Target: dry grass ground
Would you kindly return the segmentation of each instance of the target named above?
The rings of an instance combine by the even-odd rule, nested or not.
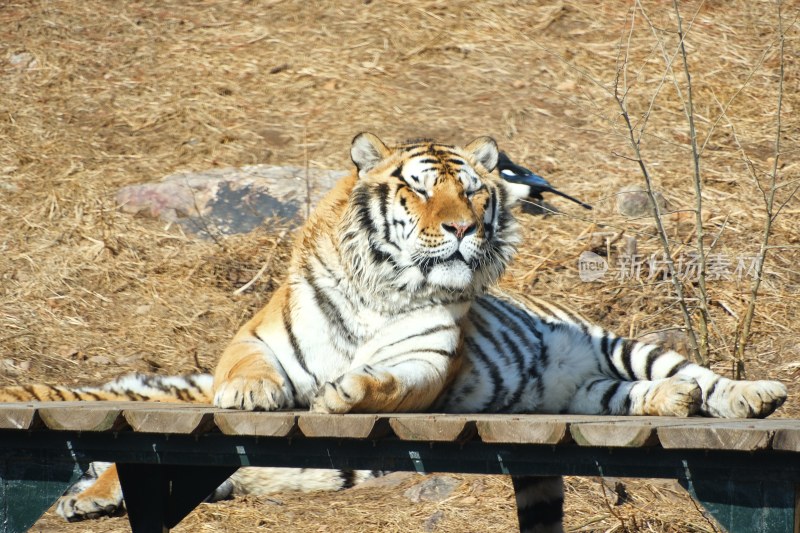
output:
[[[651,221],[625,219],[614,210],[615,190],[640,181],[611,92],[618,73],[620,46],[627,51],[630,110],[638,125],[651,107],[642,151],[673,210],[693,207],[688,129],[677,92],[669,80],[659,91],[665,68],[655,35],[675,51],[675,18],[666,2],[643,2],[654,32],[639,10],[630,33],[629,2],[373,1],[124,1],[8,0],[0,5],[0,385],[37,380],[72,384],[100,381],[130,370],[176,373],[208,369],[239,324],[265,302],[280,275],[287,249],[276,226],[219,242],[198,240],[162,223],[119,214],[111,198],[120,186],[154,180],[175,171],[263,163],[346,169],[349,141],[356,132],[369,129],[388,139],[428,136],[459,143],[489,133],[514,157],[538,170],[560,188],[596,205],[592,213],[555,199],[562,215],[544,218],[523,215],[527,238],[505,284],[565,301],[621,333],[638,335],[683,323],[668,287],[641,279],[584,283],[578,278],[577,257],[592,244],[581,236],[600,230],[636,235],[640,254],[659,249]],[[693,22],[687,41],[700,138],[717,124],[703,155],[707,233],[717,242],[713,251],[732,259],[757,252],[764,205],[742,159],[742,148],[760,175],[772,168],[779,68],[775,3],[709,0],[682,4],[685,25]],[[510,485],[506,479],[463,476],[464,483],[451,499],[437,504],[410,504],[397,488],[303,496],[288,494],[203,507],[186,520],[179,531],[421,531],[434,511],[444,513],[432,531],[509,531],[515,523]],[[789,202],[776,222],[767,265],[746,364],[749,377],[781,379],[793,395],[777,416],[799,415],[800,324],[800,201]],[[633,482],[631,503],[610,510],[596,480],[570,480],[567,527],[577,531],[707,531],[712,528],[686,497],[661,483]],[[796,2],[782,8],[787,29],[782,154],[779,170],[784,199],[800,175],[797,157],[800,99]],[[729,373],[734,332],[745,309],[749,278],[709,281],[714,367]],[[126,531],[124,518],[65,525],[50,512],[35,531]],[[688,252],[694,229],[690,215],[666,221],[674,247]],[[269,261],[268,272],[243,295],[231,294]],[[729,100],[726,116],[715,122]]]

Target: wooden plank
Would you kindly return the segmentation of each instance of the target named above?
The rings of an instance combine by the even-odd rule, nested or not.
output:
[[[613,420],[605,422],[591,422],[574,424],[570,426],[570,433],[575,442],[581,446],[628,447],[647,447],[657,445],[658,437],[653,422],[641,421],[623,421]]]
[[[37,409],[32,405],[12,403],[0,403],[0,429],[33,429],[36,425],[37,419],[36,415]]]
[[[478,432],[482,441],[489,443],[518,443],[555,445],[569,442],[571,438],[565,418],[557,415],[482,415],[475,418]]]
[[[209,404],[178,402],[136,401],[50,401],[38,402],[14,403],[0,404],[0,406],[7,405],[25,405],[37,408],[42,408],[62,406],[67,407],[90,407],[94,406],[103,408],[110,407],[126,410],[139,409],[147,410],[164,408],[177,409],[186,409],[195,410],[199,409],[212,410],[217,408]]]
[[[264,436],[271,437],[288,437],[298,432],[297,421],[298,412],[260,412],[238,411],[226,411],[214,413],[214,422],[223,434],[232,435]]]
[[[325,437],[367,439],[378,438],[388,434],[390,430],[387,417],[370,414],[339,414],[303,413],[298,418],[297,425],[306,437]]]
[[[432,415],[412,414],[404,415],[390,416],[389,423],[396,436],[403,440],[420,441],[461,442],[468,440],[477,433],[475,425],[467,416],[453,415]]]
[[[610,417],[594,418],[586,422],[573,422],[570,426],[570,433],[575,442],[582,446],[601,447],[651,447],[659,444],[657,428],[678,425],[707,425],[709,420],[701,418],[676,418],[636,416]]]
[[[195,407],[191,405],[179,406],[172,406],[168,403],[163,406],[152,406],[148,408],[127,408],[123,410],[123,416],[134,431],[144,433],[175,434],[198,434],[205,433],[215,428],[214,420],[215,410],[207,407]]]
[[[751,451],[761,450],[769,448],[775,430],[761,420],[727,422],[712,421],[707,424],[701,424],[665,426],[659,427],[657,431],[659,439],[663,447],[669,449],[709,449]]]
[[[126,420],[122,415],[121,407],[105,402],[63,402],[61,403],[53,403],[39,408],[38,413],[44,423],[49,429],[58,430],[89,431],[119,431],[128,427]]]
[[[787,451],[800,452],[800,420],[786,420],[778,419],[770,421],[774,424],[775,430],[772,445],[773,449]]]
[[[55,430],[96,431],[118,430],[125,427],[126,421],[117,415],[116,421],[113,413],[125,410],[184,409],[201,410],[214,409],[210,406],[195,404],[179,404],[171,403],[123,401],[73,401],[71,402],[46,402],[0,403],[0,429],[33,429],[42,425]],[[47,418],[46,422],[39,416],[43,414]]]

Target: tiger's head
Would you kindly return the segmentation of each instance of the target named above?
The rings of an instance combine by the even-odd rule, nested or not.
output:
[[[508,183],[497,175],[498,147],[491,137],[480,137],[463,147],[440,144],[429,140],[413,141],[389,147],[372,133],[361,133],[354,138],[351,148],[351,157],[357,169],[357,180],[352,191],[340,233],[341,243],[358,275],[382,285],[388,282],[395,288],[409,293],[475,293],[497,280],[514,253],[519,238],[517,224],[509,210],[527,192],[527,188]]]

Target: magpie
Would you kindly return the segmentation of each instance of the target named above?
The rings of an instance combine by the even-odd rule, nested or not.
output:
[[[543,200],[542,193],[547,192],[559,195],[574,202],[587,209],[592,209],[592,206],[554,188],[547,180],[528,169],[515,163],[509,158],[507,154],[501,151],[499,155],[498,163],[497,167],[502,177],[508,181],[527,185],[531,187],[529,197],[539,200]]]

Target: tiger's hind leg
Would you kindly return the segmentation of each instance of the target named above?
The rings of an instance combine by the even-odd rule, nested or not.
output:
[[[81,481],[72,489],[80,491],[76,493],[72,491],[59,500],[56,511],[59,515],[68,521],[73,522],[105,516],[115,516],[123,511],[123,495],[115,465],[93,463],[92,468],[99,474],[92,483],[91,473],[88,479]]]
[[[682,359],[666,373],[674,372],[673,376],[695,379],[700,386],[702,393],[701,413],[707,416],[722,418],[763,418],[771,414],[784,403],[787,397],[787,389],[781,382],[766,380],[751,381],[747,380],[733,380],[719,375],[708,369]]]
[[[520,533],[564,533],[562,524],[564,496],[563,485],[563,478],[559,476],[512,476],[512,483],[514,488]]]
[[[606,377],[624,380],[658,380],[676,377],[693,380],[699,385],[702,400],[699,413],[706,416],[724,418],[762,418],[769,415],[782,405],[787,396],[787,387],[776,381],[736,381],[721,376],[706,368],[690,362],[683,356],[676,352],[653,345],[615,336],[604,331],[592,344],[603,373]]]
[[[614,360],[620,360],[622,368],[617,367],[617,373],[633,374],[634,379],[660,379],[678,377],[695,380],[700,387],[702,400],[700,413],[706,416],[722,418],[763,418],[769,415],[784,403],[787,396],[787,388],[777,381],[761,380],[757,381],[733,380],[723,377],[709,369],[693,363],[675,351],[666,351],[655,346],[628,339],[621,339],[615,344],[620,348],[611,353]]]
[[[572,414],[638,415],[669,416],[687,417],[698,413],[702,406],[702,391],[696,380],[687,376],[676,375],[670,378],[654,380],[625,381],[609,378],[599,378],[589,381],[578,389],[568,410]]]

